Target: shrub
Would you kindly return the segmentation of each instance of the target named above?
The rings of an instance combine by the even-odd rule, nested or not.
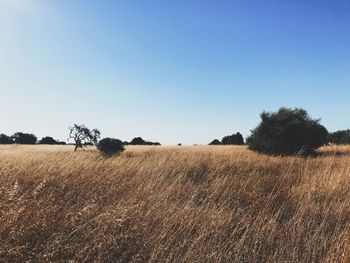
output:
[[[39,142],[39,144],[47,144],[51,145],[58,144],[58,142],[56,140],[49,136],[45,136],[47,137],[43,137]]]
[[[135,137],[135,139],[134,137],[130,143],[132,145],[144,145],[145,143],[145,141],[140,137]]]
[[[0,134],[0,144],[12,144],[13,142],[13,141],[10,136],[8,136],[4,134]]]
[[[244,140],[242,134],[238,132],[237,133],[229,136],[225,136],[222,140],[222,144],[225,145],[242,145],[244,144]]]
[[[123,145],[122,141],[112,138],[104,138],[98,142],[97,147],[100,152],[105,155],[110,156],[123,152],[125,149]]]
[[[158,142],[156,142],[146,141],[140,137],[137,137],[133,138],[131,142],[127,144],[132,145],[150,145],[157,146],[162,145]]]
[[[250,149],[259,152],[276,155],[290,155],[301,154],[306,155],[311,154],[319,147],[325,144],[327,140],[328,133],[325,127],[320,124],[318,119],[312,119],[305,110],[297,108],[293,109],[285,108],[280,108],[277,112],[271,113],[263,112],[261,115],[261,123],[253,130],[251,136],[247,139],[247,143]]]
[[[49,136],[45,136],[47,137],[43,137],[38,143],[40,144],[55,145],[66,145],[66,142],[62,141],[56,140],[53,138]]]

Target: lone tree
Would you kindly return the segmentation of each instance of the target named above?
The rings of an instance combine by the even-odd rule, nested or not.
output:
[[[298,108],[293,109],[287,108],[281,108],[276,112],[272,113],[264,112],[260,115],[261,119],[260,123],[252,132],[251,136],[247,138],[247,142],[249,149],[263,153],[277,155],[297,155],[295,154],[308,155],[314,153],[315,150],[325,144],[327,140],[328,133],[325,127],[321,125],[319,119],[312,119],[305,110]]]
[[[242,145],[244,144],[244,140],[242,134],[239,132],[235,133],[237,134],[233,134],[229,136],[225,136],[222,140],[222,144],[225,145]]]
[[[83,125],[74,124],[74,126],[69,128],[70,131],[68,140],[73,139],[75,142],[75,151],[79,148],[83,149],[83,146],[96,144],[98,140],[100,137],[100,131],[96,129],[91,130],[85,126]]]
[[[98,150],[103,154],[107,156],[110,156],[118,154],[124,151],[125,149],[123,145],[122,141],[112,138],[105,138],[101,140],[100,140],[97,145]]]
[[[11,136],[12,140],[17,144],[35,144],[37,140],[37,137],[35,135],[27,133],[17,132],[15,134]]]

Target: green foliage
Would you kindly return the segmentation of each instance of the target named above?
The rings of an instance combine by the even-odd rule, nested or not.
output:
[[[113,155],[118,154],[124,151],[125,149],[123,145],[122,141],[112,138],[105,138],[101,140],[100,140],[97,145],[97,149],[103,154],[108,156],[112,156]]]
[[[250,149],[259,152],[276,155],[292,155],[301,154],[306,155],[311,154],[319,147],[325,144],[327,140],[328,133],[325,127],[320,124],[318,119],[312,119],[305,110],[298,108],[293,109],[285,108],[281,108],[276,112],[271,113],[263,112],[261,115],[261,122],[252,132],[251,136],[247,139],[247,143]]]

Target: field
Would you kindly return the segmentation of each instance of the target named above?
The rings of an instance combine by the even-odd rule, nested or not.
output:
[[[309,158],[264,156],[249,151],[244,147],[222,146],[174,147],[129,147],[120,157],[104,158],[94,149],[74,152],[71,146],[11,146],[0,146],[0,261],[5,262],[216,262],[350,262],[350,146],[331,146],[321,149],[318,156]]]

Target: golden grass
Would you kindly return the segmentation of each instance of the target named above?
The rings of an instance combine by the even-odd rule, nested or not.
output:
[[[94,150],[74,152],[70,146],[11,146],[0,146],[0,261],[7,262],[225,262],[350,262],[350,147],[326,147],[321,150],[321,155],[315,158],[273,157],[252,153],[244,147],[217,146],[179,147],[129,147],[120,157],[104,158]]]

